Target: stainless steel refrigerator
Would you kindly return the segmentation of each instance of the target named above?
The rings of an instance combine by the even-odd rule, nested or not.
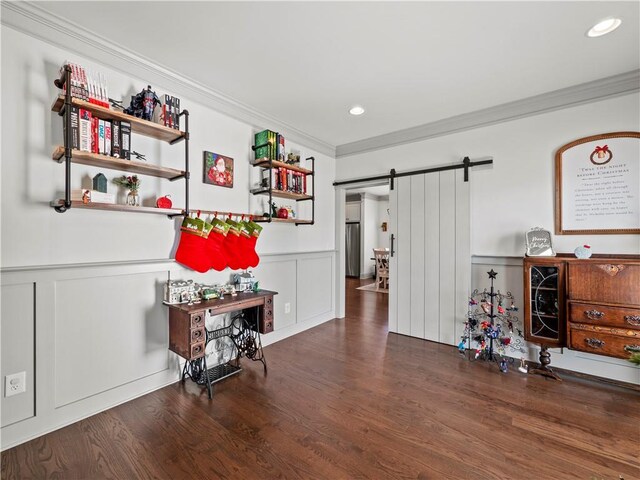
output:
[[[346,276],[351,277],[360,277],[360,222],[354,222],[352,223],[346,223],[346,239],[345,243],[346,247]]]

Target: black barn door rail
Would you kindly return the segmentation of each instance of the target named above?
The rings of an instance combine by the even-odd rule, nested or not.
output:
[[[467,182],[469,178],[468,175],[469,168],[484,165],[489,165],[493,163],[493,159],[475,161],[471,161],[468,157],[464,157],[462,163],[430,168],[426,169],[403,172],[398,172],[394,169],[391,169],[389,174],[334,182],[333,185],[336,186],[368,182],[379,180],[390,180],[390,187],[392,191],[394,188],[394,182],[395,178],[416,175],[432,173],[451,170],[464,169],[464,181]]]

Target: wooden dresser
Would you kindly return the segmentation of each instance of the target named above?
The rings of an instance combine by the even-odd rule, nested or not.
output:
[[[578,259],[569,254],[561,254],[555,257],[526,257],[524,261],[525,301],[525,340],[549,346],[561,347],[619,358],[628,358],[633,352],[640,351],[640,256],[630,255],[594,255],[589,259]]]

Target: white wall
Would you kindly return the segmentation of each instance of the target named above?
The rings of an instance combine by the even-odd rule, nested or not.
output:
[[[387,173],[391,167],[401,171],[460,162],[465,155],[473,159],[485,156],[493,156],[494,166],[474,168],[470,172],[471,192],[472,251],[473,256],[472,287],[482,289],[487,284],[486,272],[493,267],[499,274],[498,288],[512,291],[520,303],[523,296],[523,277],[521,257],[524,253],[524,233],[532,227],[540,226],[554,232],[554,158],[556,150],[563,145],[581,137],[615,131],[638,131],[640,127],[640,94],[633,94],[433,139],[337,159],[337,180]],[[567,350],[554,349],[552,364],[563,368],[634,383],[640,384],[640,371],[623,360]],[[640,254],[640,235],[553,235],[553,245],[558,252],[572,252],[577,245],[588,243],[596,253]],[[536,361],[539,347],[528,344],[527,359]]]
[[[378,207],[378,220],[379,220],[377,232],[378,233],[377,246],[381,248],[389,248],[390,244],[389,231],[388,232],[389,222],[389,202],[388,197],[384,198],[380,198],[377,205]],[[381,225],[384,221],[387,223],[387,230],[386,232],[382,230]]]
[[[199,274],[181,267],[171,260],[179,222],[162,216],[72,209],[60,215],[47,205],[64,190],[64,167],[50,159],[52,147],[62,141],[62,120],[49,110],[58,91],[52,83],[65,59],[99,70],[107,77],[112,98],[126,98],[148,84],[148,79],[131,77],[126,71],[107,67],[108,55],[98,62],[2,26],[2,121],[1,206],[2,224],[0,258],[2,269],[2,375],[27,370],[27,393],[2,401],[2,450],[177,380],[179,359],[168,351],[168,311],[161,305],[162,285],[168,276],[210,283],[229,280],[230,271]],[[262,287],[279,291],[275,301],[275,332],[262,337],[265,345],[335,317],[335,196],[332,185],[335,174],[335,159],[290,142],[306,157],[316,157],[316,224],[310,227],[267,223],[256,248],[263,261],[255,271]],[[258,174],[250,165],[253,132],[271,125],[248,125],[200,105],[197,97],[175,90],[151,69],[152,86],[157,92],[176,95],[190,112],[191,208],[260,212],[262,207],[248,193]],[[202,184],[202,153],[204,149],[235,158],[234,189],[228,189]],[[183,169],[184,143],[173,146],[134,135],[133,149],[147,154],[148,163]],[[152,204],[159,195],[171,194],[175,207],[184,206],[184,183],[142,176],[142,202]],[[101,169],[72,165],[72,188],[77,188]],[[121,172],[102,170],[110,180]],[[84,372],[93,375],[79,383],[76,378]],[[291,313],[284,314],[284,303],[291,303]],[[301,217],[309,214],[308,207],[301,207]]]
[[[476,255],[505,256],[521,256],[524,252],[524,233],[532,227],[543,227],[553,232],[554,220],[554,155],[559,147],[576,139],[601,133],[640,129],[640,94],[633,94],[446,136],[338,159],[336,176],[338,180],[388,173],[390,168],[402,171],[460,162],[465,155],[473,159],[485,156],[493,156],[494,166],[473,168],[470,173],[472,206],[472,253]],[[556,251],[571,252],[577,245],[590,244],[594,253],[640,253],[640,235],[553,235],[553,241]]]
[[[363,218],[361,224],[363,243],[363,249],[361,253],[362,258],[361,265],[361,278],[368,278],[374,275],[375,265],[375,261],[371,260],[373,256],[373,249],[377,247],[377,238],[378,240],[377,230],[379,225],[378,208],[378,203],[376,198],[367,194],[363,194],[362,205],[362,210]]]
[[[133,78],[4,27],[2,31],[2,137],[2,175],[3,179],[2,218],[4,225],[20,225],[20,229],[2,229],[2,267],[169,258],[173,247],[177,223],[158,215],[129,215],[110,212],[72,210],[59,215],[47,205],[64,190],[64,167],[50,159],[52,146],[62,142],[62,121],[49,109],[59,90],[52,85],[60,65],[67,59],[101,71],[108,79],[111,97],[124,98],[147,85],[145,79]],[[191,207],[239,212],[248,211],[250,207],[249,189],[257,179],[257,170],[249,166],[253,133],[258,129],[198,105],[198,98],[189,98],[171,91],[170,85],[151,85],[158,91],[177,95],[190,114]],[[263,253],[329,250],[334,249],[334,199],[332,183],[334,176],[335,160],[297,145],[287,145],[301,150],[303,157],[316,156],[316,226],[297,227],[286,225],[268,225],[256,248]],[[202,183],[202,156],[204,149],[235,158],[234,189],[228,189]],[[148,163],[184,169],[184,145],[172,145],[134,135],[133,149],[147,154]],[[175,207],[184,206],[184,181],[171,182],[151,177],[142,177],[141,194],[143,201],[154,203],[156,196],[171,194]],[[74,165],[72,172],[72,188],[81,188],[82,177],[95,175],[100,169]],[[252,213],[261,211],[260,203],[252,201]],[[109,180],[121,172],[103,170]],[[109,192],[117,192],[116,185],[109,184]]]

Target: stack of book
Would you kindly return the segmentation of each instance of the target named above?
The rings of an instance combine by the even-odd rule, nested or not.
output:
[[[72,97],[110,109],[106,80],[104,76],[100,73],[93,72],[89,71],[82,66],[77,64],[67,62],[65,65],[69,65],[71,69],[71,74],[70,85]],[[64,64],[60,70],[61,75],[64,71]],[[62,90],[66,93],[67,84]]]
[[[285,140],[283,136],[275,132],[268,130],[263,131],[255,134],[255,157],[256,160],[270,160],[285,161]]]
[[[130,159],[131,149],[131,124],[128,122],[113,120],[114,121],[103,120],[96,117],[88,110],[71,107],[71,141],[72,148],[82,151],[101,154],[126,159]]]
[[[272,189],[277,190],[300,194],[307,194],[307,175],[303,173],[295,171],[282,167],[278,167],[269,170],[267,169],[263,171],[263,177],[262,186],[269,187],[269,177],[270,171],[272,176],[271,181]]]

